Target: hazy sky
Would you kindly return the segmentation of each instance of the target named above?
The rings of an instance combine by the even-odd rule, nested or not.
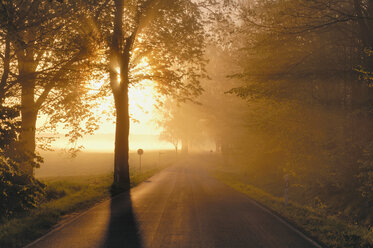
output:
[[[156,113],[154,105],[156,102],[156,97],[158,97],[153,86],[153,82],[149,81],[144,81],[140,86],[129,88],[130,114],[134,120],[131,120],[130,129],[130,149],[135,150],[139,148],[148,149],[172,149],[171,145],[167,143],[158,141],[158,136],[161,131],[156,125],[154,121]],[[83,145],[85,150],[110,152],[114,150],[115,119],[113,116],[113,96],[109,96],[105,98],[100,98],[100,104],[98,108],[94,110],[95,113],[102,116],[102,122],[99,129],[95,133],[93,136],[89,135],[83,138],[79,141],[78,146]],[[60,138],[51,144],[53,148],[67,148],[69,145],[66,138]],[[38,127],[42,126],[47,120],[47,116],[41,116],[38,120]],[[65,134],[66,132],[61,124],[57,131],[61,134]],[[101,83],[93,83],[98,85]]]

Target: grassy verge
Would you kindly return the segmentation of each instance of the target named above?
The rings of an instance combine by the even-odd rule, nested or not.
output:
[[[284,217],[290,222],[296,225],[306,233],[317,240],[321,241],[326,247],[355,248],[359,247],[364,248],[373,247],[373,228],[369,229],[356,225],[351,225],[336,217],[330,215],[321,209],[314,209],[306,206],[302,206],[293,202],[289,202],[288,206],[285,206],[283,198],[276,197],[255,187],[246,184],[240,180],[240,176],[236,174],[227,172],[215,171],[213,173],[214,177],[231,187],[247,195],[251,198],[273,210],[275,212]]]
[[[49,178],[42,180],[47,186],[47,200],[37,208],[21,216],[6,221],[0,224],[0,247],[8,248],[15,247],[21,247],[43,235],[49,231],[54,226],[62,220],[69,217],[71,215],[79,213],[110,197],[110,189],[112,182],[112,175],[107,175],[93,176]],[[160,171],[163,168],[153,168],[131,176],[131,187],[133,187]]]

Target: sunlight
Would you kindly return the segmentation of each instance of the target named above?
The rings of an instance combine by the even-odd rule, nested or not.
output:
[[[173,148],[166,142],[158,141],[159,130],[152,121],[155,117],[155,107],[157,96],[153,81],[145,80],[134,86],[130,86],[129,91],[129,108],[131,121],[130,124],[130,150],[137,150],[139,147],[147,150],[154,150],[163,149],[165,150]],[[115,120],[115,115],[114,100],[112,94],[108,95],[110,96],[102,97],[95,102],[93,113],[102,117],[102,123],[100,123],[100,128],[96,131],[94,135],[84,137],[78,144],[84,146],[86,151],[112,152],[114,148]],[[107,83],[104,79],[99,81],[91,81],[89,87],[91,95],[97,94],[97,91]],[[63,149],[69,146],[67,140],[62,136],[53,143],[53,147],[56,149]],[[63,134],[64,130],[59,128],[59,132]]]
[[[128,91],[129,99],[130,127],[130,145],[131,149],[137,149],[140,147],[148,149],[159,149],[161,146],[164,150],[169,148],[168,144],[159,142],[157,137],[160,133],[160,129],[156,127],[154,120],[156,116],[155,105],[160,97],[156,90],[154,81],[148,80],[143,80],[135,84],[131,84]],[[79,143],[89,150],[113,151],[114,147],[113,139],[115,132],[115,110],[113,94],[110,92],[105,96],[101,96],[92,101],[91,109],[95,116],[101,117],[101,122],[98,129],[93,136],[84,137]],[[106,90],[109,82],[109,75],[98,75],[95,80],[90,80],[87,85],[88,92],[87,93],[89,98],[95,99],[95,96],[101,91]],[[132,74],[139,77],[151,74],[151,69],[146,58],[143,58],[138,65],[133,68]],[[64,148],[69,146],[67,139],[61,138],[52,143],[55,148]],[[38,127],[49,121],[45,118],[39,118]],[[66,133],[63,126],[58,126],[57,131],[63,135]],[[119,75],[120,69],[117,67],[118,77],[118,84],[120,83],[120,79]],[[146,135],[149,138],[142,138],[139,141],[138,137],[145,137]]]
[[[154,83],[149,80],[143,80],[140,85],[136,85],[136,87],[132,86],[129,89],[129,108],[130,114],[132,121],[135,125],[131,125],[136,127],[136,124],[143,124],[148,123],[153,119],[155,107],[154,106],[156,102],[156,92],[154,88]]]
[[[129,96],[129,109],[131,121],[130,132],[132,134],[159,134],[159,130],[152,123],[155,113],[155,106],[156,102],[159,97],[154,86],[154,82],[150,80],[144,80],[135,85],[130,85],[128,94]],[[110,95],[101,99],[95,103],[95,113],[102,116],[104,121],[97,132],[110,134],[115,132],[115,121],[114,112],[115,112],[113,95]],[[102,88],[108,81],[107,77],[100,80],[94,80],[90,81],[90,94],[96,94],[98,90]],[[140,63],[134,69],[134,74],[142,74],[149,73],[149,65],[146,59],[142,59]]]

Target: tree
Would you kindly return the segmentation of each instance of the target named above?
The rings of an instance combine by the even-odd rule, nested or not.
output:
[[[114,170],[114,183],[124,189],[129,189],[128,141],[129,131],[128,88],[130,84],[134,85],[144,79],[149,79],[155,81],[157,90],[163,94],[172,94],[183,100],[191,99],[194,95],[198,95],[201,91],[198,79],[203,75],[203,66],[204,62],[202,58],[204,41],[203,28],[199,18],[201,14],[196,4],[186,0],[169,1],[161,0],[127,1],[114,0],[115,9],[112,38],[110,48],[110,82],[114,97],[116,112],[116,124]],[[147,65],[149,72],[144,72],[144,67],[141,67],[141,63]]]
[[[202,124],[203,117],[202,112],[202,106],[194,102],[181,103],[174,99],[167,99],[162,106],[162,109],[159,109],[159,113],[160,117],[157,121],[158,126],[162,128],[162,131],[160,135],[160,139],[167,141],[173,144],[177,154],[179,145],[181,142],[181,149],[183,154],[187,154],[191,146],[196,143],[202,144],[204,139],[204,132],[205,130]]]
[[[233,34],[234,42],[232,50],[236,50],[237,65],[241,67],[233,77],[242,81],[243,86],[233,88],[230,92],[247,100],[246,135],[258,144],[246,147],[247,157],[256,158],[248,163],[241,163],[250,173],[250,182],[272,190],[270,185],[282,186],[284,173],[290,173],[298,200],[317,205],[327,206],[334,210],[338,209],[342,211],[348,204],[353,210],[356,219],[369,218],[361,207],[367,205],[370,187],[368,174],[371,170],[370,155],[367,151],[373,139],[368,127],[372,125],[372,89],[369,85],[371,34],[371,1],[358,1],[291,0],[287,1],[260,1],[248,3],[241,8],[241,18],[236,27],[240,31]],[[275,189],[274,194],[281,194]]]
[[[21,127],[19,137],[19,151],[28,156],[30,163],[22,163],[22,170],[31,175],[33,174],[33,162],[36,145],[35,137],[37,116],[40,111],[50,114],[64,112],[63,108],[55,106],[57,102],[62,103],[62,99],[71,101],[63,106],[67,108],[74,106],[71,102],[76,101],[83,94],[79,94],[90,73],[93,62],[91,55],[97,51],[96,41],[97,33],[89,20],[85,16],[86,12],[71,2],[34,0],[26,2],[22,1],[1,1],[0,8],[3,14],[1,19],[0,28],[5,41],[4,56],[3,55],[4,67],[2,81],[0,87],[8,93],[12,90],[16,90],[9,94],[2,96],[2,101],[7,96],[21,99],[17,102],[21,105]],[[74,111],[82,108],[70,108],[70,118],[65,118],[72,123],[76,123]],[[88,116],[88,111],[79,113],[84,115],[79,119]],[[11,59],[15,59],[14,63],[9,63]]]
[[[178,154],[178,152],[180,140],[177,134],[173,128],[172,130],[172,124],[168,123],[165,123],[166,127],[164,129],[161,133],[159,138],[162,140],[169,142],[174,146],[176,154]]]

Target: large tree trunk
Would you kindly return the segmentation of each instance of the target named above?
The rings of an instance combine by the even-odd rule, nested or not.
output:
[[[116,112],[116,128],[115,141],[114,164],[114,181],[116,185],[126,190],[130,189],[129,166],[129,130],[130,126],[129,119],[128,96],[128,86],[124,87],[123,91],[114,94],[115,98]]]
[[[25,173],[32,176],[34,172],[33,162],[35,154],[36,144],[35,140],[36,138],[36,123],[38,110],[35,104],[34,96],[35,92],[35,72],[37,64],[34,60],[34,53],[32,48],[28,48],[24,50],[24,51],[18,48],[17,51],[17,55],[19,66],[19,82],[21,86],[21,92],[22,90],[21,99],[21,129],[19,139],[20,144],[19,149],[21,168]]]
[[[34,174],[33,162],[35,153],[36,145],[35,138],[36,140],[36,129],[37,111],[33,107],[33,95],[23,93],[29,91],[28,87],[22,87],[22,97],[21,114],[22,118],[21,123],[21,130],[19,139],[20,143],[20,151],[23,157],[21,163],[21,168],[26,174],[30,175]]]
[[[114,163],[114,184],[122,189],[126,190],[130,189],[129,166],[129,110],[128,93],[129,79],[128,75],[129,71],[129,65],[131,44],[132,40],[130,39],[124,39],[123,34],[123,30],[124,0],[115,0],[115,6],[114,29],[112,38],[110,64],[110,74],[111,86],[114,96],[116,111],[116,131],[115,140]],[[119,71],[120,81],[118,81],[118,67]]]

